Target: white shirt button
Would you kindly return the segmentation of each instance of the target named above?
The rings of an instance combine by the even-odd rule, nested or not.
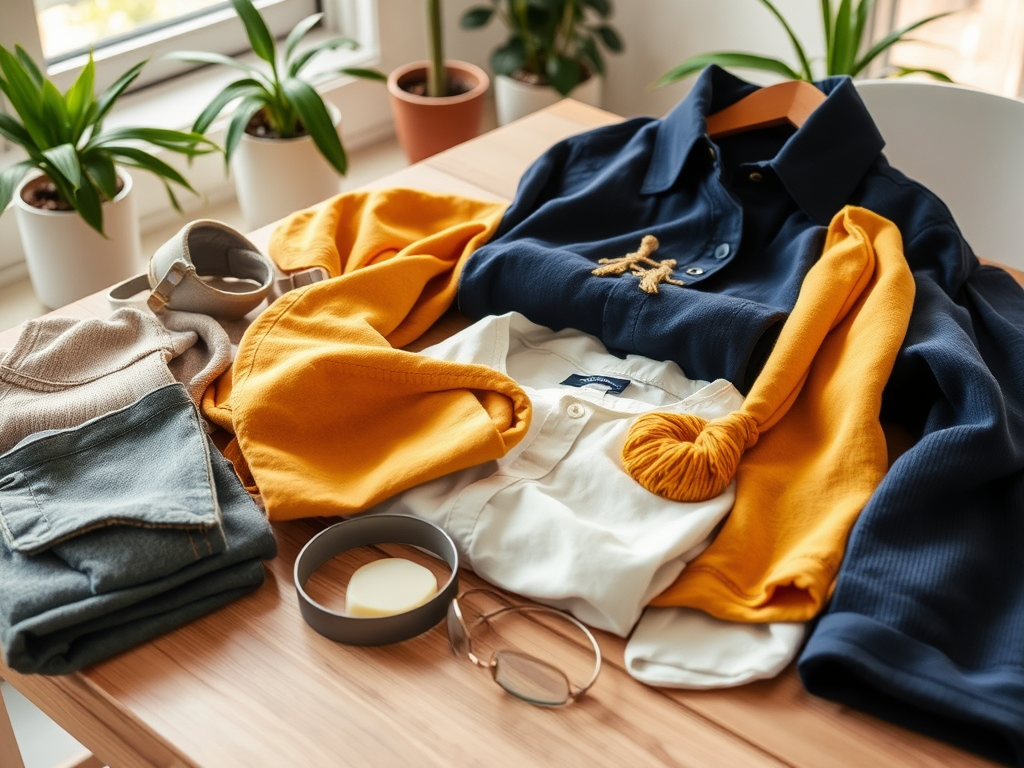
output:
[[[579,403],[573,403],[568,406],[567,412],[570,417],[576,419],[583,417],[586,413],[586,409]]]

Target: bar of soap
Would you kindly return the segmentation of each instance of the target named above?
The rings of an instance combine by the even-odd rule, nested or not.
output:
[[[366,617],[380,617],[394,615],[411,610],[425,603],[437,593],[437,582],[433,573],[426,567],[402,558],[383,558],[363,565],[352,574],[346,590],[346,613],[351,616]]]

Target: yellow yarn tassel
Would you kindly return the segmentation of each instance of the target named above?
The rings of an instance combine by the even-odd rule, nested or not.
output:
[[[743,411],[737,411],[710,421],[691,414],[650,413],[639,416],[631,426],[622,449],[623,466],[628,474],[649,490],[663,497],[678,501],[705,501],[721,494],[735,475],[742,454],[757,442],[759,434],[756,420]]]

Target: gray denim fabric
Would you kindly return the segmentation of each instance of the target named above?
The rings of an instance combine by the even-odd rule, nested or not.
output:
[[[0,640],[8,666],[25,673],[64,674],[108,657],[221,606],[258,587],[264,580],[263,560],[276,555],[276,543],[268,521],[242,487],[231,466],[210,443],[194,405],[181,383],[158,388],[129,406],[91,420],[75,428],[33,434],[0,457]]]

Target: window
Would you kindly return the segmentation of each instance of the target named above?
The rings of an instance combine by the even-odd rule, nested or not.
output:
[[[44,57],[50,62],[58,62],[95,48],[101,48],[166,26],[209,15],[212,11],[225,5],[221,0],[184,0],[175,4],[129,0],[34,0],[34,4]]]
[[[942,70],[956,82],[1013,97],[1024,96],[1022,77],[1024,70],[1024,0],[889,0],[878,5],[878,22],[885,32],[889,28],[901,28],[917,20],[937,13],[952,12],[950,16],[925,25],[909,35],[917,42],[900,44],[890,54],[889,63],[898,66],[924,67]]]
[[[61,88],[70,84],[91,48],[97,63],[97,85],[104,88],[136,62],[148,58],[149,62],[137,82],[138,86],[165,79],[184,70],[184,64],[160,60],[163,55],[173,50],[196,49],[236,54],[248,48],[244,33],[227,0],[4,0],[0,12],[0,41],[8,46],[19,42],[38,60],[45,59],[50,74]],[[318,10],[317,0],[258,0],[257,4],[273,33],[283,36],[298,20]]]

